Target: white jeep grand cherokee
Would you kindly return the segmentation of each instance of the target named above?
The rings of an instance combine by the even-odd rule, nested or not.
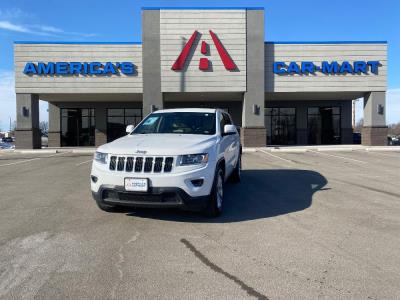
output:
[[[222,210],[224,184],[228,178],[235,182],[240,182],[241,158],[241,148],[239,134],[230,117],[226,112],[218,109],[172,109],[157,111],[150,114],[139,124],[135,128],[131,125],[127,126],[127,135],[112,142],[99,147],[94,156],[91,174],[91,186],[92,194],[100,209],[107,211],[111,211],[119,206],[154,207],[177,207],[193,210],[204,210],[208,216],[218,216]]]

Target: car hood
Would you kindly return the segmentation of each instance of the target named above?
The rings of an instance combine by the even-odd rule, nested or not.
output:
[[[194,154],[203,152],[216,143],[219,137],[214,135],[213,136],[207,135],[177,134],[135,134],[133,135],[128,135],[98,148],[98,151],[112,154],[121,155],[171,155]]]

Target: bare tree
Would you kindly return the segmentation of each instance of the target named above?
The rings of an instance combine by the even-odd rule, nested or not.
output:
[[[39,124],[39,128],[41,132],[42,135],[47,135],[48,133],[48,121],[41,121]]]
[[[399,122],[397,123],[396,123],[388,125],[388,134],[391,135],[400,135],[400,122]]]
[[[363,123],[363,118],[361,118],[361,119],[357,121],[355,126],[354,128],[354,132],[360,132],[362,131]]]
[[[10,131],[11,136],[15,136],[16,126],[16,121],[13,121],[10,130],[11,128],[11,133]]]

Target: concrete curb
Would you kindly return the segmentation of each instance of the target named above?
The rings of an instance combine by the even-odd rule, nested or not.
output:
[[[243,148],[243,153],[265,152],[278,153],[294,153],[317,152],[355,152],[353,151],[362,152],[366,151],[372,152],[376,151],[377,152],[381,151],[390,152],[400,152],[400,147],[392,146],[375,146],[371,147],[365,146],[359,146],[351,147],[353,146],[333,147],[318,147],[302,146],[300,147],[270,147],[248,148]]]
[[[270,148],[270,151],[263,149],[261,150],[270,152],[287,153],[304,153],[308,151],[307,149],[277,149],[272,148],[271,150]]]
[[[250,148],[242,148],[242,152],[245,153],[252,153],[257,152],[257,149],[256,148],[252,148],[248,147]]]
[[[394,152],[400,152],[400,147],[396,146],[377,146],[375,147],[368,147],[364,150],[368,151],[372,151],[370,152],[377,151]]]
[[[353,147],[349,146],[339,147],[315,147],[305,146],[297,147],[261,147],[257,148],[253,147],[245,147],[242,149],[243,153],[267,152],[284,153],[294,153],[317,152],[351,152],[356,151],[361,152],[365,151],[366,152],[400,152],[400,147],[392,146],[375,146],[371,147],[365,146],[357,146]],[[50,154],[63,153],[86,154],[92,154],[97,150],[94,148],[89,149],[85,148],[55,148],[53,149],[4,149],[0,150],[0,153],[10,153],[33,154]]]
[[[324,152],[351,152],[356,150],[353,148],[318,148],[313,151]]]
[[[11,149],[13,150],[5,149],[1,151],[4,152],[11,153],[32,154],[40,154],[38,153],[46,154],[67,153],[75,153],[77,154],[88,153],[90,154],[95,152],[97,150],[94,148],[89,148],[91,149],[84,148],[80,149],[80,148],[50,148],[45,149]]]
[[[15,152],[15,149],[0,149],[0,153],[6,153]]]
[[[89,153],[90,154],[94,154],[96,150],[97,149],[72,149],[72,153],[76,153],[85,154]]]
[[[57,150],[41,149],[22,149],[18,150],[14,150],[13,153],[30,154],[54,154],[58,153]]]

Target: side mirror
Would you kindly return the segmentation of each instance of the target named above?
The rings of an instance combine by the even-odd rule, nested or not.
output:
[[[235,125],[231,125],[229,124],[224,126],[224,130],[223,135],[230,135],[237,134],[237,130]]]
[[[131,134],[135,127],[134,125],[128,125],[126,128],[126,132],[127,134]]]

